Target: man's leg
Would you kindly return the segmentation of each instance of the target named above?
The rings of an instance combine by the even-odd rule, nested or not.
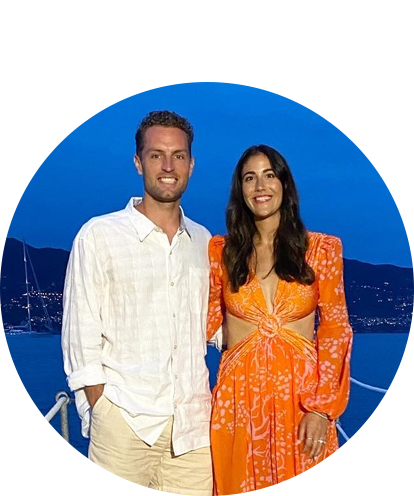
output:
[[[89,459],[100,466],[117,475],[132,482],[148,487],[153,474],[159,465],[163,452],[155,446],[151,447],[138,438],[122,417],[118,407],[109,401],[106,397],[101,397],[96,404],[92,413],[91,435],[89,449]]]
[[[163,491],[174,493],[197,496],[212,496],[213,486],[211,452],[210,447],[201,448],[184,454],[179,456],[174,456],[172,451],[171,436],[171,432],[172,422],[171,421],[157,442],[160,448],[164,448],[164,452],[161,461],[150,482],[149,487]]]

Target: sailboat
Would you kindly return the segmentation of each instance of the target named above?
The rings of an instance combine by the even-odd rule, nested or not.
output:
[[[23,249],[23,259],[25,272],[26,300],[27,319],[22,322],[18,325],[13,326],[8,329],[8,333],[30,333],[32,336],[37,337],[50,336],[54,334],[60,334],[59,330],[55,328],[48,312],[46,304],[42,295],[38,281],[30,255],[30,253],[24,239],[22,243]],[[34,297],[30,293],[29,287],[28,266],[28,262],[29,262],[37,290],[37,295],[41,302],[44,319],[40,327],[39,325],[34,327],[31,312],[31,304],[30,299]]]

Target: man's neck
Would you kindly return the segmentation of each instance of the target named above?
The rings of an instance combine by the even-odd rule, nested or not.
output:
[[[137,205],[135,207],[140,213],[144,215],[167,234],[169,241],[171,242],[179,227],[180,223],[180,201],[172,202],[158,202],[148,196],[144,196],[143,200]]]

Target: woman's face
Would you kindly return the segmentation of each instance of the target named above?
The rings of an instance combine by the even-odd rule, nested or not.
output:
[[[260,220],[273,217],[278,221],[280,217],[280,208],[283,197],[283,188],[282,184],[275,174],[267,157],[263,154],[251,156],[244,165],[242,171],[242,186],[243,196],[247,206],[252,212],[256,220]]]

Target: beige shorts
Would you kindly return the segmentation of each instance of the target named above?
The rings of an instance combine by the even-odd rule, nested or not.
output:
[[[146,487],[168,492],[188,495],[203,496],[211,496],[213,488],[211,455],[209,447],[198,449],[175,457],[171,449],[172,418],[168,423],[161,436],[153,446],[149,446],[138,437],[125,421],[120,412],[118,407],[104,397],[99,399],[93,410],[89,451],[89,458],[98,465],[123,478]]]

